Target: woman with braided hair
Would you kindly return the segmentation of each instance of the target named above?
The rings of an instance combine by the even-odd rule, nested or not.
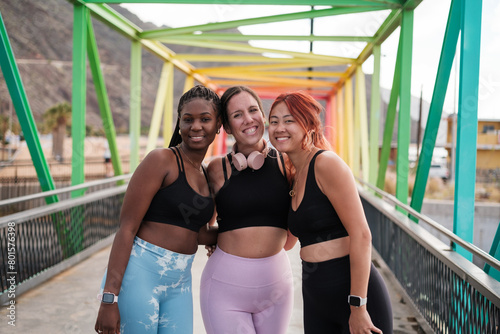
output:
[[[209,188],[207,177],[202,161],[220,126],[219,116],[220,100],[216,93],[204,86],[195,86],[183,95],[179,101],[177,125],[169,147],[154,150],[147,155],[133,174],[124,197],[120,218],[120,226],[116,234],[111,251],[107,271],[98,297],[101,302],[95,326],[96,333],[176,333],[193,334],[193,304],[191,290],[191,265],[199,244],[215,244],[216,234],[209,229],[208,223],[214,216],[214,205]]]

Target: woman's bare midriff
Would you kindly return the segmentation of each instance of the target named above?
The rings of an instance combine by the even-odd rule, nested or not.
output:
[[[143,221],[137,233],[137,236],[147,242],[171,251],[183,254],[194,254],[198,249],[198,233],[182,227],[161,223],[147,221]]]
[[[321,262],[345,256],[349,254],[350,239],[347,235],[347,237],[326,241],[319,243],[306,246],[301,248],[300,255],[301,259],[308,262]]]
[[[257,227],[250,227],[219,233],[217,243],[219,248],[225,252],[236,256],[248,258],[262,258],[272,256],[280,252],[285,244],[287,237],[287,231],[281,228],[265,226],[261,226]]]

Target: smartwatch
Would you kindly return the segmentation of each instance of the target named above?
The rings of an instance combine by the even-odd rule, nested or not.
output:
[[[108,304],[112,304],[117,302],[118,300],[118,296],[113,293],[107,292],[103,292],[105,293],[99,294],[97,295],[97,299],[103,303]]]
[[[348,297],[348,301],[349,305],[356,307],[359,307],[365,305],[367,302],[367,298],[362,298],[358,296],[353,295],[349,295]]]

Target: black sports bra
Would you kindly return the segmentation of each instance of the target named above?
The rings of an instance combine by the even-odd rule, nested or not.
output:
[[[253,170],[249,168],[239,171],[231,164],[231,177],[227,179],[226,162],[224,157],[222,163],[225,181],[223,186],[215,196],[218,217],[219,233],[242,228],[258,226],[269,226],[287,229],[287,218],[290,202],[288,181],[281,172],[277,161],[278,157],[277,151],[271,149],[265,159],[264,165],[259,170]],[[228,153],[227,158],[231,163],[233,157]],[[283,165],[283,157],[279,155]]]
[[[339,217],[327,196],[321,191],[316,181],[314,168],[316,157],[325,150],[319,150],[313,157],[310,162],[306,182],[304,196],[296,211],[294,211],[290,205],[288,220],[289,229],[292,234],[298,237],[302,248],[303,247],[313,244],[348,236],[348,234]]]
[[[171,148],[175,155],[179,171],[178,177],[174,182],[158,191],[153,198],[149,207],[143,219],[145,221],[149,221],[168,224],[186,228],[193,231],[198,232],[202,226],[209,222],[213,215],[214,211],[214,203],[211,196],[203,196],[194,191],[187,181],[182,156],[177,148]],[[205,169],[203,171],[207,179]]]

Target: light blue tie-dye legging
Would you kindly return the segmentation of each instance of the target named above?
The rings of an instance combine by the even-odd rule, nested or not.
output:
[[[121,334],[155,333],[170,334],[193,334],[193,306],[192,293],[191,266],[195,255],[179,254],[156,246],[136,237],[133,246],[128,264],[123,278],[118,300],[121,322]],[[105,273],[101,287],[102,291],[106,277]]]

